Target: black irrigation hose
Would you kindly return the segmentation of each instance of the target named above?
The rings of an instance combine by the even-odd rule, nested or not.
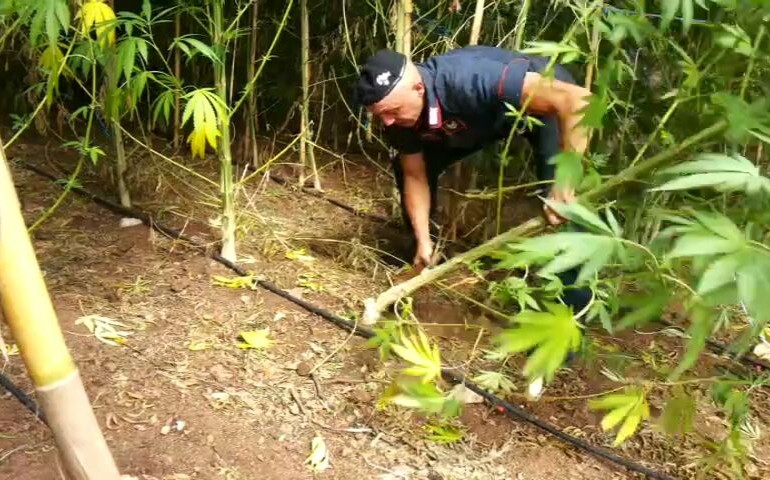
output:
[[[493,406],[500,407],[510,416],[526,422],[581,450],[588,452],[598,458],[604,459],[656,480],[673,480],[673,478],[663,473],[652,470],[640,464],[617,455],[603,448],[598,447],[566,433],[522,409],[490,393],[450,369],[442,369],[442,376],[451,383],[462,383],[472,391],[480,395]],[[256,280],[260,286],[345,329],[357,333],[360,337],[369,338],[373,336],[373,332],[367,328],[345,319],[292,295],[267,281]],[[123,207],[112,202],[101,198],[79,187],[73,187],[72,190],[115,212],[140,219],[147,225],[175,238],[181,239],[202,250],[206,249],[174,229],[158,224],[147,214]],[[211,253],[210,257],[242,276],[248,275],[247,271],[216,253]],[[59,181],[56,177],[26,162],[21,162],[22,166],[52,181]]]
[[[15,385],[11,379],[4,374],[0,372],[0,385],[6,389],[12,395],[24,406],[29,410],[46,425],[48,424],[46,416],[33,399],[29,396],[16,385]]]

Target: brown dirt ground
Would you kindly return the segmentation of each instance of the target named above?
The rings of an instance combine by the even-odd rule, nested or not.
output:
[[[145,480],[286,478],[467,479],[607,479],[635,478],[616,467],[568,447],[540,431],[510,419],[485,405],[467,405],[459,422],[466,432],[462,441],[444,446],[424,439],[421,416],[395,408],[377,409],[377,398],[388,383],[388,372],[361,340],[269,292],[230,289],[212,285],[212,275],[232,276],[232,272],[179,242],[175,242],[143,226],[120,229],[117,216],[72,194],[33,237],[37,253],[70,350],[80,369],[99,422],[122,472]],[[392,228],[350,214],[321,200],[269,182],[240,190],[239,200],[245,207],[240,220],[240,254],[248,269],[341,316],[358,312],[362,301],[408,273],[395,258],[408,242]],[[136,205],[206,242],[215,240],[216,187],[179,172],[157,158],[135,158]],[[61,479],[54,443],[48,431],[7,394],[0,396],[0,479]],[[563,370],[540,403],[526,404],[516,392],[509,399],[567,431],[606,448],[613,436],[600,431],[598,413],[589,411],[582,397],[618,386],[585,364]],[[418,315],[440,339],[444,361],[476,371],[488,364],[472,349],[480,328],[495,328],[478,310],[431,287],[415,297]],[[359,159],[330,165],[322,170],[328,194],[358,208],[388,217],[389,180],[384,172]],[[699,450],[695,440],[671,441],[650,424],[617,452],[682,479],[692,477]],[[26,219],[32,221],[54,202],[59,190],[48,181],[17,167],[13,171]],[[652,364],[668,354],[681,355],[681,345],[669,337],[631,334],[616,338],[598,338],[604,346],[619,342]],[[49,167],[72,167],[72,154],[33,140],[9,148],[9,156]],[[123,347],[100,342],[76,321],[86,315],[99,315],[124,322],[132,333]],[[320,434],[328,445],[332,468],[314,475],[306,463],[312,437]],[[264,352],[238,348],[239,332],[269,327],[273,345]],[[768,478],[767,465],[762,459],[769,443],[763,427],[754,458],[753,478]],[[2,369],[28,392],[33,392],[18,355]],[[714,412],[699,417],[699,428],[718,438],[724,420]],[[507,206],[508,223],[523,219],[534,211],[526,198]],[[286,258],[286,252],[304,248],[316,259],[307,263]],[[90,176],[80,180],[90,190],[110,191],[104,182]],[[163,429],[177,421],[184,421],[181,431]],[[766,393],[757,391],[758,401],[767,403]],[[317,367],[312,376],[303,375],[311,365]],[[187,163],[203,172],[206,166]],[[485,336],[476,349],[487,345]]]

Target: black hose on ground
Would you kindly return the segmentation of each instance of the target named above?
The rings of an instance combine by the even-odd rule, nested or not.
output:
[[[33,399],[29,396],[16,385],[15,385],[11,379],[1,372],[0,373],[0,385],[4,388],[40,420],[47,425],[48,424],[46,416]]]
[[[488,392],[450,369],[442,369],[442,376],[450,383],[463,383],[467,388],[481,396],[494,407],[500,407],[511,417],[524,421],[550,434],[568,444],[601,459],[607,460],[634,472],[639,473],[656,480],[673,480],[673,478],[664,473],[654,471],[640,464],[617,455],[603,448],[591,444],[564,432],[524,410]],[[371,330],[327,311],[306,301],[296,297],[265,280],[257,280],[256,283],[267,290],[329,321],[346,330],[354,332],[365,339],[374,336]],[[97,196],[79,187],[73,187],[72,190],[115,212],[142,220],[146,225],[172,237],[183,240],[205,252],[204,247],[172,228],[163,226],[153,221],[151,217],[145,213],[126,208]],[[210,257],[242,276],[249,275],[245,269],[213,252]],[[52,181],[59,181],[56,177],[32,165],[21,163],[24,167]]]

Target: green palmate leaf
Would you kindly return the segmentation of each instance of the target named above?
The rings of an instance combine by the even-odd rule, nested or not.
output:
[[[501,392],[506,393],[512,392],[515,388],[515,386],[511,380],[504,374],[500,372],[482,371],[483,372],[472,379],[480,386],[493,393]]]
[[[421,328],[416,328],[416,332],[406,333],[402,331],[398,334],[398,343],[392,344],[390,348],[393,352],[411,365],[402,371],[406,375],[421,377],[422,383],[427,383],[441,375],[441,362],[440,353],[436,345],[432,345]]]
[[[721,214],[713,212],[694,211],[693,215],[696,221],[688,225],[674,226],[668,231],[664,231],[662,235],[673,234],[681,234],[677,239],[672,250],[667,254],[668,258],[705,256],[734,253],[746,247],[747,243],[745,236],[729,218]]]
[[[623,245],[618,238],[588,233],[562,232],[525,240],[511,247],[523,252],[517,259],[523,263],[534,264],[549,261],[537,274],[546,276],[566,271],[575,267],[582,265],[576,283],[584,282],[599,271],[616,256],[623,255]]]
[[[580,58],[583,54],[579,47],[572,42],[563,43],[548,41],[530,41],[527,48],[521,51],[526,54],[538,55],[546,57],[560,56],[559,63],[570,63]]]
[[[712,262],[706,269],[700,277],[697,287],[697,292],[701,295],[706,295],[735,281],[737,268],[748,260],[746,251],[740,251],[723,256]]]
[[[212,47],[191,36],[183,36],[174,40],[169,48],[173,48],[175,47],[179,48],[191,59],[198,53],[202,54],[216,64],[221,64],[221,60]]]
[[[623,393],[617,394],[610,394],[597,400],[589,401],[589,407],[593,410],[609,410],[601,422],[603,430],[608,431],[621,424],[613,445],[618,446],[630,437],[637,429],[641,421],[648,419],[650,415],[649,406],[646,399],[646,392],[641,387],[631,386],[625,389]]]
[[[545,377],[547,381],[551,381],[556,371],[563,363],[569,352],[575,352],[579,347],[582,335],[579,327],[569,307],[561,304],[543,303],[548,312],[537,312],[525,311],[515,316],[513,320],[519,324],[517,328],[507,329],[496,337],[496,342],[499,346],[500,351],[506,353],[516,353],[535,349],[534,353],[530,355],[522,373],[530,378]]]
[[[690,174],[670,181],[658,187],[649,190],[654,191],[665,191],[707,187],[712,187],[721,192],[741,191],[751,196],[756,196],[761,194],[770,195],[770,178],[761,175],[759,168],[745,158],[739,155],[728,156],[723,154],[702,154],[694,161],[675,166],[661,171],[661,175]]]
[[[660,419],[660,425],[665,432],[672,435],[677,434],[683,435],[692,430],[696,411],[696,404],[694,398],[687,394],[681,386],[677,386],[674,390],[674,395],[667,401]]]
[[[159,94],[154,103],[152,110],[152,118],[153,126],[157,123],[158,117],[162,115],[163,120],[167,124],[169,123],[171,111],[174,105],[175,97],[173,90],[165,90]]]
[[[70,27],[71,18],[71,14],[66,0],[34,0],[27,5],[31,9],[30,24],[30,40],[33,47],[39,45],[38,41],[44,36],[49,44],[58,45],[58,40],[61,33]]]

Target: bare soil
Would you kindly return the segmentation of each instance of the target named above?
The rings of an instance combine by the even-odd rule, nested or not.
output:
[[[381,408],[376,401],[389,382],[390,370],[362,340],[266,290],[236,289],[215,285],[215,278],[235,275],[197,250],[140,225],[121,229],[118,216],[71,193],[32,239],[71,354],[79,367],[104,434],[122,472],[144,480],[219,479],[507,479],[524,480],[640,478],[566,445],[529,425],[511,419],[485,404],[467,404],[458,423],[465,433],[460,441],[444,445],[426,439],[424,417],[397,407]],[[410,274],[406,265],[409,240],[397,227],[346,212],[328,202],[268,181],[240,189],[239,260],[252,272],[343,317],[359,314],[362,300]],[[136,157],[131,181],[137,206],[215,248],[217,188],[156,158]],[[509,399],[569,433],[609,449],[614,435],[600,431],[600,415],[588,409],[585,397],[618,386],[587,363],[581,361],[562,371],[541,402],[526,403],[521,381]],[[416,314],[440,340],[444,361],[476,373],[488,363],[480,355],[496,325],[477,308],[433,286],[415,296]],[[54,442],[45,426],[8,395],[0,395],[0,479],[62,479]],[[326,194],[366,212],[398,219],[388,205],[392,183],[385,170],[359,159],[330,162],[322,169]],[[693,478],[703,449],[694,439],[671,440],[650,424],[616,453],[679,478]],[[28,224],[53,204],[61,190],[52,183],[15,165],[12,171]],[[615,338],[596,331],[596,340],[604,346],[622,342],[626,352],[646,353],[649,362],[681,354],[681,343],[666,336],[630,334]],[[51,169],[72,169],[75,158],[70,153],[33,139],[9,148],[9,157]],[[130,333],[124,345],[108,346],[77,321],[92,314],[122,322]],[[315,474],[306,462],[315,436],[325,439],[332,467]],[[239,333],[268,328],[272,346],[260,350],[239,348]],[[506,205],[507,225],[537,213],[537,206],[523,196]],[[753,458],[753,478],[768,478],[770,472],[765,461],[768,443],[764,427]],[[2,370],[28,392],[34,394],[20,357],[14,354]],[[102,169],[79,179],[91,191],[110,192],[108,173]],[[700,428],[719,434],[724,421],[715,411],[699,416]],[[216,179],[212,164],[187,163],[198,172]],[[472,243],[474,226],[462,223],[459,238]],[[757,401],[767,403],[767,394],[757,390]],[[299,250],[313,260],[296,259]],[[1,335],[12,345],[13,340],[4,329]],[[705,397],[698,408],[708,409]]]

